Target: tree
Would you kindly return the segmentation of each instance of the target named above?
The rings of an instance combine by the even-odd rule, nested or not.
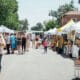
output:
[[[36,25],[36,28],[37,26],[39,30],[43,30],[43,26],[42,23],[38,22]]]
[[[16,0],[0,0],[0,25],[4,25],[12,29],[18,29],[19,25],[18,16],[17,12],[18,10],[18,4]]]
[[[28,21],[27,19],[23,19],[25,20],[21,20],[20,23],[22,27],[21,26],[21,30],[28,30],[28,24],[29,26]]]
[[[39,27],[34,26],[30,28],[32,29],[30,30],[36,30],[37,32],[38,28]]]
[[[44,21],[45,30],[44,28],[45,31],[51,29],[55,28],[56,26],[57,28],[57,22],[53,20],[48,20],[50,21]]]
[[[35,30],[42,31],[43,30],[43,26],[42,23],[38,22],[36,25],[31,28],[31,30]]]
[[[71,11],[77,10],[77,8],[75,8],[73,4],[73,0],[68,4],[67,4],[60,6],[58,10],[56,11],[51,10],[49,13],[49,16],[53,16],[52,17],[57,19],[58,26],[59,24],[60,26],[62,16],[66,13],[66,12]]]

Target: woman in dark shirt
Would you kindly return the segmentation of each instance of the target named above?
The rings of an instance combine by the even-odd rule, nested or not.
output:
[[[22,37],[22,51],[23,53],[26,49],[26,38],[24,34]]]

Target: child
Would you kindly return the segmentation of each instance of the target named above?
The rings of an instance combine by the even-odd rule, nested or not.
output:
[[[47,49],[48,45],[47,39],[44,39],[43,43],[44,49],[44,53],[47,53]]]

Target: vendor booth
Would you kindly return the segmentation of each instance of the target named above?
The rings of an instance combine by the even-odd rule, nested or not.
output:
[[[44,33],[44,34],[49,35],[53,35],[57,34],[57,28],[54,28],[49,30],[45,32]]]
[[[73,24],[75,24],[73,20],[71,19],[68,23],[61,27],[57,29],[59,35],[60,33],[63,34],[67,34],[69,32],[70,28]]]

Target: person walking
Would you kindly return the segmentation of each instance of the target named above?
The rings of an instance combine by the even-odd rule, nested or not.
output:
[[[35,34],[34,33],[31,35],[32,39],[32,48],[35,48]]]
[[[13,54],[16,47],[16,36],[15,38],[14,34],[11,34],[10,38],[11,46],[12,54]]]
[[[21,51],[21,35],[19,34],[17,34],[16,42],[17,40],[16,44],[17,42],[17,48],[19,54]]]
[[[44,53],[48,53],[47,52],[48,43],[46,37],[43,42],[44,52]]]
[[[7,33],[5,38],[6,44],[7,54],[10,54],[10,38],[9,33]]]
[[[22,39],[22,53],[26,51],[26,39],[25,34],[23,34]]]
[[[27,43],[26,41],[26,47],[27,51],[29,51],[30,45],[30,34],[27,34],[27,40],[26,38]]]
[[[1,67],[2,55],[3,47],[1,35],[0,36],[0,73],[1,71],[2,65]]]

